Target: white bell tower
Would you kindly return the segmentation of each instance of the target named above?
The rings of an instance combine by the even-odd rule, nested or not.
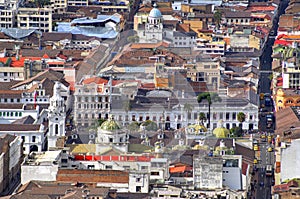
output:
[[[64,99],[62,98],[60,93],[61,89],[61,84],[60,82],[56,82],[53,88],[53,95],[50,99],[50,105],[48,109],[49,128],[48,137],[48,151],[50,147],[56,147],[56,142],[59,137],[64,136],[65,136],[65,122],[66,114],[65,110]]]

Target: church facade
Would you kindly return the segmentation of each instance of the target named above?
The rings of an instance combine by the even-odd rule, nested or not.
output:
[[[141,27],[138,31],[139,42],[142,43],[157,43],[162,41],[163,39],[163,19],[162,15],[160,11],[157,7],[155,3],[152,10],[151,10],[147,19],[147,21],[144,25],[146,26]]]

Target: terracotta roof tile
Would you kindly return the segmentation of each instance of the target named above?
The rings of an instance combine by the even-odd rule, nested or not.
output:
[[[23,109],[23,107],[24,105],[20,103],[19,104],[15,103],[0,103],[0,109]]]
[[[84,170],[64,169],[59,169],[57,175],[57,182],[69,182],[92,183],[128,183],[129,181],[129,176],[128,172],[115,170]]]
[[[16,57],[11,57],[10,56],[11,62],[10,66],[13,67],[24,67],[24,63],[25,59],[34,60],[41,60],[41,58],[37,57],[24,57],[20,56],[20,57],[17,61]],[[10,57],[1,57],[0,59],[0,63],[1,62],[5,64],[9,58]]]
[[[161,46],[164,47],[168,47],[169,45],[168,43],[164,42],[161,42],[157,43],[134,43],[130,45],[131,49],[138,49],[147,48],[145,49],[149,48],[149,49],[161,47]]]
[[[84,79],[82,83],[83,84],[89,84],[93,83],[100,84],[107,84],[108,82],[108,80],[100,77],[92,77],[90,78]]]
[[[8,132],[11,133],[15,131],[20,131],[24,132],[29,131],[39,131],[40,127],[40,125],[36,124],[0,124],[0,131],[4,132]]]
[[[12,88],[16,88],[25,84],[27,84],[34,81],[41,81],[47,78],[50,80],[55,81],[59,81],[63,83],[64,83],[63,80],[64,74],[63,74],[60,72],[55,71],[51,69],[47,70],[46,70],[39,73],[35,76],[29,79],[23,81],[13,86],[12,87]]]

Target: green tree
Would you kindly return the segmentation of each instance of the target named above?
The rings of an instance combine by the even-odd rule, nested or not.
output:
[[[272,82],[273,78],[273,74],[271,74],[268,76],[269,80],[271,80]]]
[[[245,120],[246,119],[246,115],[242,112],[239,112],[237,115],[237,120],[240,122],[239,127],[242,128],[242,124]]]
[[[200,104],[203,100],[206,100],[208,104],[208,118],[207,116],[208,120],[208,130],[210,127],[210,120],[211,106],[213,102],[221,102],[222,100],[217,93],[203,92],[204,93],[200,93],[197,98],[197,100]]]
[[[184,110],[187,114],[187,126],[189,123],[189,118],[190,114],[194,107],[193,105],[186,103],[185,103],[183,108]]]
[[[9,57],[6,61],[5,66],[10,66],[12,62],[12,59]]]
[[[97,122],[99,127],[100,125],[101,127],[102,123],[104,123],[106,120],[107,119],[100,118],[100,120],[99,118]]]
[[[127,39],[128,42],[133,43],[138,43],[139,41],[139,37],[136,35],[132,36],[129,36]]]
[[[127,126],[127,130],[128,129],[131,131],[138,131],[140,127],[138,122],[136,121],[135,121],[131,123]]]
[[[216,23],[217,28],[219,28],[221,23],[222,17],[222,12],[218,10],[217,9],[214,13],[213,17],[214,19],[215,25]]]
[[[204,122],[207,120],[206,115],[205,113],[201,112],[199,114],[199,118],[201,125],[205,126],[204,125]]]
[[[150,131],[157,131],[158,127],[156,123],[150,120],[145,120],[147,121],[144,121],[141,125],[145,126],[145,130]]]
[[[240,127],[232,127],[230,130],[231,137],[241,137],[242,135],[242,128]]]

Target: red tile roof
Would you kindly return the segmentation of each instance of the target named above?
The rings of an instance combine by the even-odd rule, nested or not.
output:
[[[42,57],[42,58],[47,59],[51,58],[46,54],[45,53]]]
[[[50,62],[47,62],[48,65],[64,65],[65,63],[61,61],[54,61]]]
[[[41,60],[41,58],[39,57],[20,57],[18,61],[16,58],[17,57],[11,57],[11,62],[10,66],[13,67],[24,67],[24,63],[25,59],[34,60]],[[4,63],[4,64],[8,61],[6,60],[10,57],[2,57],[4,58],[0,58],[0,62]]]
[[[148,48],[157,48],[162,46],[163,47],[168,47],[169,45],[168,43],[164,42],[160,42],[158,43],[134,43],[131,45],[131,49],[135,49]]]
[[[276,8],[273,6],[250,6],[246,11],[254,12],[265,11],[274,11]]]
[[[140,87],[140,88],[149,89],[155,89],[155,83],[142,83]]]
[[[285,192],[289,190],[289,185],[287,184],[282,184],[280,185],[275,185],[273,188],[274,193],[276,193]]]
[[[92,78],[88,78],[82,81],[84,82],[81,83],[85,84],[89,84],[93,83],[100,84],[107,84],[108,82],[108,80],[103,78],[97,77],[90,77]]]
[[[60,182],[71,182],[92,183],[128,183],[129,181],[129,176],[128,172],[115,170],[84,170],[64,169],[59,169],[57,175],[57,181]]]
[[[280,40],[276,39],[274,43],[275,44],[280,45],[289,46],[293,43],[290,41]]]

